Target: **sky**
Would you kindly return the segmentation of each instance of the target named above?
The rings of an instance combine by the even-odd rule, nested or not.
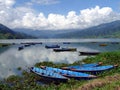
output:
[[[1,23],[7,26],[12,29],[20,28],[36,30],[62,30],[79,29],[90,28],[88,27],[96,26],[103,23],[108,23],[116,20],[120,20],[120,0],[73,0],[75,1],[71,0],[0,0],[0,23]]]

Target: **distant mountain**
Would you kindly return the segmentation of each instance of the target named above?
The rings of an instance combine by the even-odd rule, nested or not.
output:
[[[39,38],[56,38],[56,35],[66,33],[68,33],[74,30],[39,30],[25,29],[14,29],[14,31],[25,33],[29,35],[35,36]]]
[[[85,29],[81,30],[76,30],[69,33],[65,33],[56,35],[58,39],[59,37],[62,38],[120,38],[120,20],[119,20],[117,21],[116,21],[109,23],[102,24],[97,26]]]
[[[27,34],[35,36],[39,38],[120,38],[120,20],[118,20],[113,22],[107,23],[105,23],[100,25],[85,29],[65,30],[37,30],[21,29],[15,29],[15,31],[23,32]]]
[[[6,25],[0,24],[0,39],[21,39],[30,38],[34,38],[32,36],[25,34],[17,32],[14,31],[5,26]]]

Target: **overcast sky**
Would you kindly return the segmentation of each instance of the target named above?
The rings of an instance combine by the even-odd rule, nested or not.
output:
[[[7,26],[12,29],[17,28],[24,28],[31,29],[36,30],[34,29],[45,30],[61,30],[68,29],[66,30],[73,29],[81,29],[86,28],[104,23],[111,22],[116,20],[120,20],[120,0],[0,0],[0,23],[1,23]]]

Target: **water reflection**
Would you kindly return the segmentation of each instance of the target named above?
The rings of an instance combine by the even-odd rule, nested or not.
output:
[[[57,63],[72,63],[77,60],[79,60],[79,57],[77,52],[66,52],[56,53],[52,51],[54,50],[50,49],[45,49],[44,46],[36,45],[38,46],[35,46],[27,47],[20,51],[17,50],[18,46],[14,46],[10,48],[10,49],[5,52],[3,52],[0,56],[0,77],[9,77],[7,76],[12,75],[18,73],[18,72],[17,68],[20,67],[24,68],[22,69],[27,69],[27,67],[29,67],[33,65],[38,62],[47,61],[51,61]]]
[[[10,47],[5,50],[7,51],[1,52],[0,57],[0,78],[4,78],[9,76],[10,75],[16,74],[18,75],[19,73],[19,76],[21,72],[16,69],[19,67],[21,67],[23,69],[27,69],[29,67],[33,66],[35,63],[45,61],[51,61],[55,63],[72,63],[78,60],[83,60],[81,59],[88,57],[86,56],[79,56],[79,51],[101,51],[101,52],[105,51],[109,51],[118,50],[120,47],[119,43],[118,45],[114,45],[110,44],[108,46],[104,47],[100,47],[99,44],[101,43],[78,43],[74,42],[76,43],[72,43],[68,45],[69,44],[57,43],[58,44],[62,47],[73,47],[77,48],[77,52],[55,52],[51,49],[47,49],[46,50],[45,45],[49,43],[44,43],[41,45],[42,44],[34,45],[29,46],[31,47],[26,47],[22,50],[18,51],[18,47],[23,45],[18,44],[20,45],[15,45]],[[53,44],[55,43],[50,43]]]

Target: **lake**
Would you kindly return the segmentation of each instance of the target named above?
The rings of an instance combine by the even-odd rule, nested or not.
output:
[[[79,56],[79,51],[89,51],[100,52],[115,51],[120,50],[120,39],[16,39],[12,40],[12,39],[10,40],[0,40],[0,43],[13,43],[16,45],[10,45],[12,46],[0,48],[0,79],[5,78],[11,75],[20,75],[21,73],[22,72],[17,69],[20,67],[24,70],[28,70],[28,67],[30,67],[34,65],[35,63],[40,62],[47,61],[51,61],[55,63],[69,63],[69,64],[79,60],[81,60],[87,57],[88,56]],[[54,52],[53,49],[47,49],[46,50],[45,45],[55,45],[53,44],[57,44],[64,48],[69,47],[77,48],[77,51],[75,52]],[[42,42],[42,44],[39,44],[31,45],[28,47],[24,47],[24,49],[20,50],[18,50],[18,47],[23,46],[25,45],[21,44],[26,42]],[[63,42],[68,42],[71,44],[63,44]],[[107,46],[98,46],[101,44],[105,44]]]

